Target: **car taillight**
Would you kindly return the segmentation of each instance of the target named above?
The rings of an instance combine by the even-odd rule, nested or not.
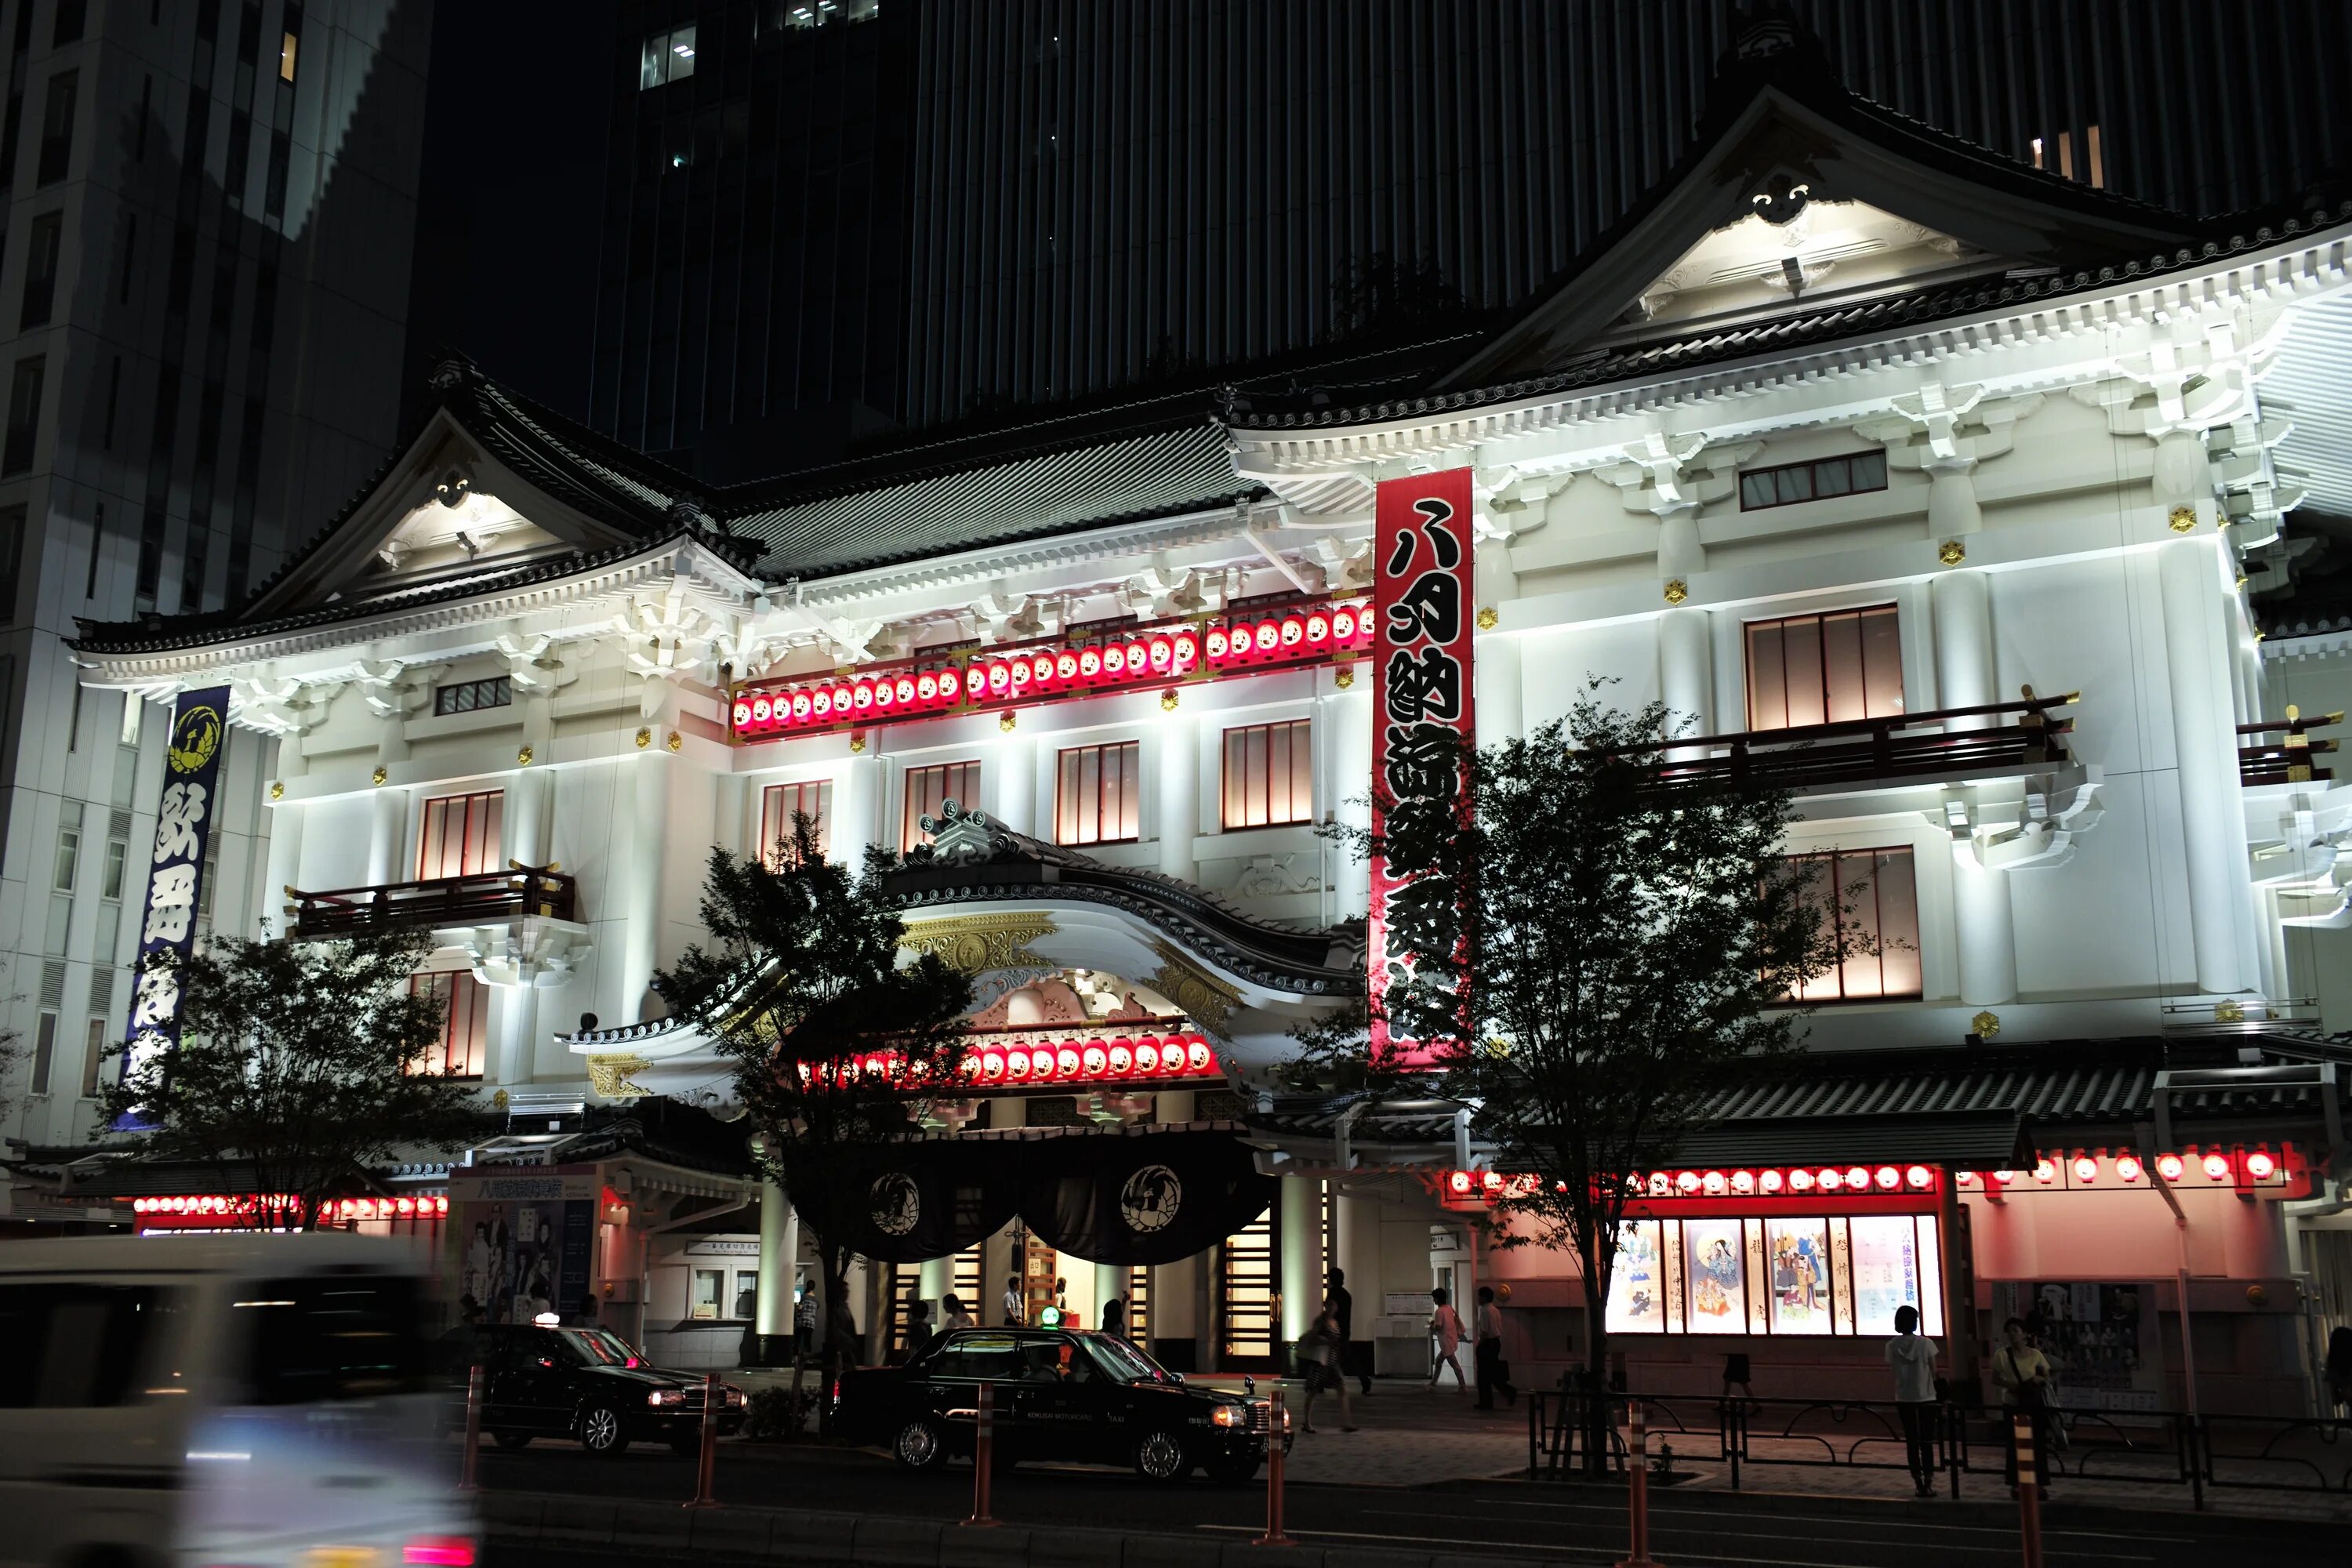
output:
[[[425,1568],[474,1568],[476,1554],[474,1542],[468,1538],[451,1536],[421,1536],[409,1541],[404,1550],[404,1562]]]
[[[837,1405],[841,1396],[841,1381],[837,1376],[831,1385],[829,1399],[831,1403]]]

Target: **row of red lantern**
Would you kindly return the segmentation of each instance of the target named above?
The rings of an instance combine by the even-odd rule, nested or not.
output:
[[[1195,630],[1186,628],[1118,638],[1055,650],[1040,648],[977,658],[964,670],[965,699],[976,705],[1079,691],[1102,690],[1187,678],[1199,665],[1201,642]]]
[[[842,677],[790,688],[738,694],[730,710],[732,731],[739,736],[828,728],[836,724],[928,715],[953,709],[959,700],[962,682],[956,668],[946,668],[857,677]]]
[[[2241,1176],[2255,1184],[2281,1179],[2281,1160],[2268,1150],[2258,1148],[2235,1158],[2222,1151],[2158,1153],[2154,1162],[2158,1176],[2169,1184],[2200,1177],[2207,1184],[2234,1183]],[[2074,1185],[2095,1185],[2109,1167],[2118,1182],[2134,1185],[2146,1178],[2147,1166],[2137,1153],[2117,1153],[2110,1163],[2085,1152],[2066,1162],[2063,1170]],[[1985,1179],[1994,1190],[2004,1189],[2027,1177],[2039,1186],[2055,1186],[2063,1171],[2059,1163],[2043,1158],[2029,1172],[1996,1170]],[[1959,1185],[1974,1188],[1983,1184],[1974,1172],[1965,1172],[1958,1175]]]
[[[967,1047],[951,1087],[960,1089],[987,1089],[1049,1083],[1108,1083],[1220,1078],[1223,1071],[1208,1041],[1196,1034],[1159,1037],[1118,1037],[1039,1041],[992,1042]],[[811,1085],[828,1076],[837,1085],[873,1079],[919,1089],[923,1078],[896,1053],[875,1053],[826,1068],[821,1064],[799,1063],[802,1082]]]
[[[1374,612],[1369,601],[1286,612],[1252,621],[1212,625],[1206,637],[1209,667],[1221,671],[1288,662],[1336,653],[1358,653],[1369,647],[1374,627]]]
[[[193,1217],[239,1216],[266,1213],[275,1215],[298,1216],[308,1207],[300,1197],[289,1194],[197,1194],[133,1198],[134,1214]],[[327,1199],[321,1206],[322,1220],[349,1220],[443,1217],[449,1212],[446,1195]]]
[[[1654,1199],[1851,1193],[1858,1194],[1930,1192],[1935,1186],[1936,1172],[1927,1164],[1885,1164],[1810,1167],[1655,1171],[1626,1176],[1627,1192]],[[1528,1196],[1537,1187],[1533,1176],[1456,1170],[1446,1173],[1445,1191],[1454,1197],[1507,1198]]]

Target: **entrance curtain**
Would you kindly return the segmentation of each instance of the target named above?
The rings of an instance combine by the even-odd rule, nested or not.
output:
[[[1158,1265],[1187,1258],[1248,1225],[1268,1208],[1278,1190],[1277,1179],[1258,1174],[1250,1151],[1229,1132],[1155,1132],[1141,1135],[1061,1137],[1022,1146],[1026,1168],[1020,1184],[1019,1213],[1031,1232],[1058,1251],[1095,1263],[1117,1266]]]
[[[868,1200],[854,1229],[851,1249],[867,1258],[883,1262],[917,1263],[955,1254],[1002,1230],[1014,1215],[1018,1194],[1017,1171],[1007,1162],[971,1158],[971,1146],[940,1142],[907,1145],[877,1171],[868,1188]]]

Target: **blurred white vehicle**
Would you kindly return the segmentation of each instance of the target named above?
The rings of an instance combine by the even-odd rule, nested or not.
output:
[[[435,1442],[436,1406],[421,1313],[427,1285],[399,1245],[341,1234],[110,1237],[0,1243],[0,1568],[473,1568],[479,1537],[471,1504],[453,1491],[452,1449]]]

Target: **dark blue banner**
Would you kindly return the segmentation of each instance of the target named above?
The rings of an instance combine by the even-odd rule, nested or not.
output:
[[[155,961],[165,952],[184,960],[192,949],[206,853],[216,805],[218,775],[226,738],[229,689],[223,687],[183,692],[174,707],[141,931],[136,992],[130,1019],[124,1069],[126,1082],[135,1075],[168,1071],[168,1058],[180,1041],[182,1026],[179,979],[174,970]]]

